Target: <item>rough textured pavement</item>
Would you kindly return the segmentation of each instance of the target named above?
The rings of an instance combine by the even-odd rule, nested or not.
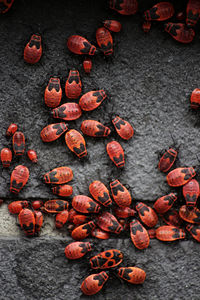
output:
[[[41,175],[57,166],[68,165],[74,170],[74,194],[88,194],[88,186],[92,180],[98,179],[107,184],[114,176],[130,186],[134,199],[145,201],[155,201],[158,196],[170,191],[165,182],[165,176],[159,173],[156,168],[158,151],[172,144],[171,132],[180,147],[179,164],[186,166],[199,164],[196,157],[199,149],[199,112],[192,112],[189,107],[189,95],[194,88],[199,87],[199,27],[194,42],[190,45],[182,45],[175,42],[164,32],[162,24],[153,24],[150,33],[145,35],[141,28],[141,13],[156,2],[140,0],[140,11],[136,16],[124,17],[106,9],[106,1],[81,0],[67,1],[29,1],[29,5],[24,1],[20,0],[15,2],[12,9],[6,16],[0,16],[0,101],[1,105],[0,120],[0,148],[11,145],[4,135],[6,129],[10,122],[16,122],[25,134],[28,148],[36,149],[39,159],[38,165],[32,165],[25,156],[19,159],[15,159],[9,171],[1,169],[0,184],[0,198],[6,199],[6,203],[15,198],[9,192],[9,180],[11,171],[19,162],[30,167],[30,178],[27,185],[20,193],[18,198],[31,200],[36,198],[47,199],[53,198],[50,188],[41,182]],[[82,280],[89,272],[85,260],[75,263],[67,262],[63,251],[68,239],[66,230],[56,231],[51,218],[46,216],[42,237],[29,240],[25,239],[16,225],[16,218],[8,214],[6,204],[0,208],[0,280],[1,286],[0,299],[48,300],[53,299],[87,299],[80,294],[79,286]],[[147,279],[142,287],[134,287],[120,281],[114,277],[107,284],[105,288],[95,299],[152,299],[200,299],[198,285],[199,255],[199,245],[191,240],[169,244],[153,241],[150,248],[143,252],[136,251],[129,239],[125,237],[121,239],[114,238],[101,244],[102,249],[116,247],[124,251],[129,264],[136,264],[144,268],[147,273]],[[80,71],[84,92],[104,87],[109,96],[97,110],[85,114],[75,122],[69,122],[70,128],[80,128],[81,121],[88,118],[99,120],[106,125],[110,125],[111,114],[116,113],[130,121],[137,132],[132,140],[125,142],[113,135],[107,139],[98,139],[86,138],[89,155],[89,159],[81,162],[69,152],[64,141],[64,136],[50,144],[42,143],[39,134],[43,127],[58,120],[50,117],[50,110],[44,105],[43,94],[45,86],[52,75],[59,75],[63,88],[69,71],[73,66]],[[83,35],[95,43],[95,30],[101,25],[101,21],[108,18],[116,18],[122,23],[123,29],[121,33],[114,35],[115,47],[115,56],[111,59],[106,59],[102,56],[93,58],[93,69],[90,77],[84,74],[82,68],[82,58],[69,53],[66,47],[67,37],[75,33]],[[39,65],[31,66],[24,63],[22,56],[24,47],[33,32],[42,32],[44,54]],[[105,150],[107,142],[116,138],[125,149],[126,159],[126,168],[120,173],[110,161]],[[185,9],[186,1],[176,1],[176,10]],[[62,104],[68,100],[63,95]]]

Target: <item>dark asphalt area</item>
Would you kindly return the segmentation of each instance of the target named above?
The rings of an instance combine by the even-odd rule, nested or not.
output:
[[[139,12],[134,16],[122,16],[108,9],[105,1],[84,0],[34,1],[17,0],[7,14],[0,16],[0,142],[0,148],[11,146],[11,141],[5,138],[5,132],[10,122],[16,122],[25,135],[27,149],[33,148],[37,151],[39,161],[37,165],[31,164],[25,155],[21,159],[15,158],[9,170],[0,169],[0,197],[7,202],[17,197],[10,194],[9,189],[11,172],[17,164],[25,164],[30,170],[30,179],[19,195],[18,199],[54,199],[51,189],[41,181],[41,175],[54,168],[65,165],[71,167],[74,173],[73,185],[74,195],[81,194],[89,195],[88,185],[95,180],[102,180],[107,186],[113,177],[130,186],[133,199],[149,202],[154,202],[158,197],[171,191],[165,181],[165,175],[160,173],[156,168],[158,160],[158,151],[168,148],[173,142],[171,134],[180,148],[178,166],[196,166],[198,163],[200,132],[199,112],[191,111],[189,103],[190,95],[193,89],[199,87],[199,68],[200,54],[199,25],[196,29],[196,37],[190,45],[183,45],[176,42],[164,31],[163,24],[153,24],[149,35],[142,31],[142,12],[156,3],[152,0],[139,0]],[[81,294],[79,287],[82,281],[90,272],[87,261],[69,262],[64,258],[64,248],[71,239],[65,234],[66,238],[43,238],[26,239],[22,235],[17,238],[2,236],[0,227],[0,300],[9,300],[16,299],[33,300],[88,299]],[[200,299],[199,286],[199,245],[191,239],[172,243],[163,243],[155,240],[151,241],[150,247],[143,251],[136,250],[128,237],[114,237],[107,241],[100,242],[96,241],[97,251],[116,247],[124,252],[125,256],[124,266],[133,264],[144,269],[148,277],[142,286],[132,286],[112,276],[102,291],[96,296],[89,299],[115,299],[158,300]],[[71,128],[79,129],[82,121],[89,118],[98,120],[111,127],[111,114],[118,114],[134,125],[135,136],[128,143],[122,140],[113,133],[110,137],[97,139],[86,137],[89,158],[81,162],[68,150],[63,136],[53,143],[43,143],[40,138],[40,132],[44,126],[59,121],[50,117],[50,109],[44,105],[44,90],[51,76],[60,76],[63,92],[62,104],[67,101],[64,92],[64,86],[69,70],[75,66],[80,72],[84,93],[91,90],[104,89],[108,93],[108,97],[99,108],[91,112],[84,112],[81,118],[73,122],[68,122]],[[66,47],[67,38],[73,34],[80,34],[95,44],[95,32],[103,20],[112,18],[119,20],[123,28],[120,33],[114,34],[114,58],[104,58],[102,54],[93,58],[93,67],[90,77],[84,73],[82,67],[83,57],[73,55]],[[41,61],[35,65],[27,65],[23,59],[23,50],[31,35],[36,32],[42,33],[43,53]],[[119,140],[125,151],[126,164],[123,171],[118,171],[106,154],[106,144],[113,139]],[[186,1],[172,1],[175,5],[176,11],[185,10]]]

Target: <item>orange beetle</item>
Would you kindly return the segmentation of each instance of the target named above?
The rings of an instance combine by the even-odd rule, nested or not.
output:
[[[99,212],[101,208],[94,200],[89,197],[88,197],[84,195],[78,195],[74,197],[73,198],[72,203],[72,207],[77,211],[83,213],[99,213]]]
[[[71,169],[68,167],[64,166],[62,167],[56,168],[49,172],[43,175],[44,181],[45,183],[50,184],[63,184],[68,182],[72,180],[73,178],[73,173]]]
[[[70,121],[78,119],[82,114],[81,108],[80,108],[79,104],[72,102],[68,102],[52,110],[51,115],[55,118],[59,118],[68,121]]]
[[[22,132],[16,131],[13,136],[12,140],[13,148],[14,153],[16,156],[23,155],[25,150],[25,138],[23,133]]]
[[[56,220],[55,224],[56,228],[62,228],[64,225],[68,220],[68,214],[69,216],[68,210],[63,210],[63,211],[57,214],[56,216]]]
[[[27,44],[24,50],[24,58],[25,62],[30,63],[28,64],[33,64],[37,63],[40,59],[42,55],[42,49],[41,40],[41,36],[37,34],[33,34],[31,37],[30,41]]]
[[[37,163],[38,161],[37,154],[35,150],[28,150],[27,153],[28,158],[34,163]]]
[[[65,93],[67,98],[72,99],[76,99],[80,96],[82,89],[82,85],[79,73],[77,70],[70,70],[68,78],[65,85]]]
[[[198,109],[200,106],[200,89],[196,88],[197,89],[194,89],[191,95],[190,101],[191,103],[191,108],[194,109]]]
[[[138,10],[138,1],[136,0],[109,0],[110,8],[114,10],[123,15],[131,15],[135,14]]]
[[[21,227],[24,231],[27,236],[33,236],[35,232],[35,217],[33,212],[29,209],[26,208],[21,210],[18,216],[19,222]]]
[[[115,129],[120,137],[125,140],[129,140],[133,136],[134,132],[133,128],[130,123],[124,120],[118,116],[117,116],[112,120],[113,126],[114,124]]]
[[[110,30],[111,31],[115,32],[119,32],[121,31],[121,27],[122,27],[120,22],[119,22],[115,20],[107,20],[103,21],[103,23],[104,27]]]
[[[22,201],[14,201],[9,204],[8,207],[9,212],[13,214],[19,214],[20,212],[23,208],[27,208],[28,206],[28,201],[26,200]]]
[[[45,103],[48,107],[53,108],[57,107],[60,103],[62,98],[62,91],[60,81],[60,79],[55,77],[51,77],[53,78],[50,78],[49,82],[45,90],[44,99],[45,99]]]
[[[177,157],[178,153],[175,149],[171,148],[168,149],[168,150],[164,152],[159,161],[158,165],[158,169],[162,172],[166,172],[170,170],[174,163]]]
[[[192,42],[195,36],[195,32],[192,28],[188,28],[185,24],[181,23],[175,23],[169,22],[164,25],[164,30],[172,36],[172,38],[181,43],[187,44]]]
[[[136,248],[141,249],[139,250],[147,248],[149,246],[149,242],[150,242],[149,236],[147,231],[138,220],[134,219],[130,224],[130,231],[131,239]]]
[[[111,250],[107,250],[96,255],[90,259],[90,265],[92,269],[105,269],[115,267],[121,263],[123,259],[123,254],[120,250],[114,249],[109,249]]]
[[[19,166],[16,166],[14,170],[13,170],[11,174],[10,187],[10,192],[17,194],[19,193],[21,189],[25,186],[29,178],[29,171],[27,167],[22,165],[17,165]]]
[[[53,194],[63,197],[67,197],[72,195],[73,191],[73,187],[69,185],[65,184],[66,185],[60,185],[52,188],[52,190]]]
[[[6,134],[7,137],[10,137],[16,132],[18,128],[17,124],[11,123],[7,129]]]
[[[119,207],[127,207],[131,205],[132,201],[132,200],[131,196],[129,192],[126,188],[126,187],[121,184],[119,180],[114,180],[114,181],[110,183],[111,192],[114,200]]]
[[[35,232],[38,233],[40,231],[43,224],[43,216],[42,212],[38,211],[34,211],[35,221]]]
[[[97,217],[97,224],[102,230],[115,233],[119,235],[123,228],[116,218],[111,213],[107,212],[103,212],[102,214]]]
[[[187,4],[186,14],[187,12],[186,20],[186,24],[189,26],[195,26],[198,21],[200,17],[200,2],[197,0],[189,0]]]
[[[112,141],[108,143],[106,149],[108,154],[110,158],[117,167],[120,168],[124,167],[125,163],[124,156],[124,151],[121,145],[116,141]]]
[[[78,259],[84,256],[89,252],[93,250],[93,245],[91,243],[87,242],[73,242],[66,246],[65,251],[65,256],[69,259],[73,260]]]
[[[94,199],[104,206],[106,207],[111,205],[112,204],[112,200],[111,200],[109,192],[105,185],[100,181],[95,181],[91,183],[89,187],[89,190]]]
[[[91,111],[97,108],[103,101],[107,96],[104,90],[98,90],[96,91],[92,91],[88,92],[81,97],[79,101],[79,104],[82,110],[87,111]]]
[[[63,123],[56,123],[48,125],[41,130],[40,136],[43,142],[51,142],[57,140],[62,134],[68,130],[68,128],[66,124],[62,122]]]
[[[97,51],[96,47],[91,44],[87,39],[81,36],[77,35],[72,35],[68,38],[67,42],[67,46],[70,51],[76,54],[82,55],[86,54],[91,55],[93,55],[97,53]]]
[[[10,164],[12,160],[12,151],[8,148],[3,148],[1,151],[1,161],[4,168],[6,168],[10,167]]]
[[[95,228],[91,233],[92,236],[96,238],[106,240],[104,239],[109,239],[110,235],[109,237],[109,233],[104,231],[99,228]]]
[[[179,214],[182,219],[187,222],[192,223],[196,223],[200,224],[200,210],[196,207],[188,209],[186,205],[183,205],[179,210]]]
[[[32,208],[35,210],[36,210],[40,209],[43,205],[43,201],[39,200],[34,200],[31,204]]]
[[[158,198],[154,204],[154,208],[159,214],[163,214],[167,212],[173,205],[174,203],[177,199],[177,195],[175,193],[171,193],[168,195],[163,196],[159,198]]]
[[[130,283],[135,284],[141,284],[145,281],[146,277],[146,275],[145,271],[137,267],[121,267],[116,270],[119,277]]]
[[[158,217],[154,210],[152,208],[141,202],[137,202],[136,205],[136,209],[138,212],[140,218],[143,223],[149,227],[153,227],[157,224],[158,220]]]
[[[79,158],[81,158],[87,155],[86,145],[84,137],[76,130],[74,129],[70,129],[65,135],[65,140],[66,144],[70,150],[76,154]]]
[[[125,219],[131,217],[135,216],[136,212],[135,210],[130,208],[131,207],[116,207],[114,210],[115,215],[119,218]]]
[[[162,216],[163,221],[168,225],[171,225],[176,227],[180,227],[182,225],[183,221],[180,217],[178,212],[174,209],[170,209],[168,212],[163,215]]]
[[[7,12],[11,7],[14,1],[15,0],[0,0],[0,14],[3,14]]]
[[[104,284],[105,284],[109,277],[108,275],[109,275],[108,271],[103,271],[98,274],[93,274],[85,278],[81,285],[81,289],[84,294],[87,295],[93,295],[99,292],[102,288]]]
[[[90,217],[86,215],[76,214],[75,216],[74,214],[73,221],[72,220],[73,224],[78,225],[80,225],[88,222],[92,219]]]
[[[91,234],[91,233],[96,227],[96,223],[95,225],[94,221],[90,221],[90,222],[83,224],[79,226],[74,229],[73,230],[71,234],[72,238],[76,240],[82,240],[84,239]]]
[[[185,232],[181,229],[174,226],[160,226],[160,227],[156,229],[156,238],[162,241],[173,241],[179,239],[184,239],[185,237]]]
[[[159,2],[150,9],[146,11],[145,10],[144,17],[147,21],[152,21],[150,20],[157,21],[164,21],[172,17],[173,16],[175,11],[174,10],[173,4],[169,2]]]
[[[187,232],[188,230],[195,240],[196,239],[199,243],[200,241],[200,225],[195,225],[189,224],[186,226]]]
[[[198,181],[195,179],[193,179],[191,180],[183,186],[183,195],[186,201],[186,205],[192,207],[196,206],[197,198],[198,200],[200,190]]]
[[[98,46],[101,48],[105,56],[106,55],[112,55],[113,53],[113,39],[111,33],[106,28],[102,27],[100,28],[98,28],[96,32],[96,38]]]
[[[107,127],[105,126],[101,123],[97,121],[93,120],[84,120],[81,125],[81,131],[85,134],[89,136],[96,137],[106,137],[110,134],[111,130]]]
[[[86,74],[89,74],[91,72],[92,66],[92,62],[90,58],[86,58],[83,62],[83,67]]]
[[[46,212],[51,213],[58,213],[60,212],[68,209],[69,203],[66,201],[58,199],[53,199],[55,200],[49,200],[44,203],[44,207]]]

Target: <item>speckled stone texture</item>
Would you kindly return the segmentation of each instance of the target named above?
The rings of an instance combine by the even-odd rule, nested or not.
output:
[[[106,1],[83,0],[35,1],[17,0],[14,4],[10,12],[0,18],[0,102],[1,106],[0,117],[0,148],[11,145],[11,140],[6,140],[4,134],[10,122],[16,122],[26,137],[27,150],[31,148],[37,150],[39,161],[37,165],[31,164],[25,155],[19,159],[15,158],[9,170],[1,169],[0,184],[0,198],[5,198],[5,204],[0,209],[0,300],[10,300],[14,299],[31,300],[89,299],[81,294],[79,287],[81,282],[90,272],[87,261],[69,262],[64,257],[64,246],[70,241],[65,228],[59,232],[55,228],[53,218],[45,216],[45,224],[40,238],[25,239],[16,224],[16,217],[8,215],[7,204],[11,199],[54,199],[49,187],[42,183],[41,175],[54,168],[64,165],[70,166],[74,173],[73,187],[75,194],[89,194],[88,186],[95,179],[102,180],[107,186],[112,178],[118,178],[121,182],[129,185],[134,199],[153,202],[161,195],[170,191],[165,182],[165,176],[156,169],[157,161],[157,152],[173,144],[172,135],[180,148],[178,165],[187,166],[200,164],[196,157],[199,151],[199,113],[190,110],[189,98],[193,89],[199,87],[199,26],[193,43],[189,45],[178,44],[164,31],[163,24],[153,24],[149,34],[144,34],[141,28],[142,24],[141,16],[143,11],[156,3],[152,0],[139,0],[139,14],[128,17],[119,15],[106,8]],[[147,273],[147,278],[143,286],[132,286],[119,280],[113,275],[100,294],[90,299],[125,300],[123,299],[150,300],[199,300],[199,245],[191,240],[166,244],[153,240],[150,247],[144,251],[136,251],[129,238],[122,237],[103,242],[96,241],[98,251],[115,247],[124,251],[125,255],[124,265],[136,265],[143,268]],[[110,115],[117,114],[131,122],[135,129],[135,136],[128,142],[123,141],[113,133],[110,137],[97,139],[86,137],[89,158],[80,162],[67,148],[63,137],[52,143],[43,143],[40,138],[40,132],[46,124],[60,122],[50,116],[50,110],[44,104],[44,90],[51,76],[60,76],[63,90],[69,70],[74,67],[79,70],[83,86],[83,93],[96,89],[102,88],[107,91],[108,97],[96,111],[86,113],[77,121],[69,123],[70,128],[80,129],[81,121],[89,118],[98,120],[112,128]],[[67,38],[72,34],[81,34],[95,44],[95,32],[102,20],[111,18],[116,19],[122,23],[123,29],[121,33],[113,34],[115,45],[113,58],[105,58],[101,55],[93,58],[93,68],[90,76],[85,75],[82,68],[83,57],[75,56],[68,51],[66,45]],[[23,50],[31,35],[36,32],[42,33],[43,55],[40,63],[34,66],[26,64],[23,60]],[[30,168],[30,179],[17,198],[9,193],[9,184],[11,171],[19,162]],[[115,167],[106,154],[106,144],[113,139],[119,140],[125,150],[126,165],[122,173]],[[186,5],[185,1],[174,1],[176,11],[185,10]],[[62,103],[68,102],[64,94]]]

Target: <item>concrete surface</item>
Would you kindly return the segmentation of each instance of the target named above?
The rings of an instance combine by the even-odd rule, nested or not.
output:
[[[164,32],[162,24],[153,24],[149,34],[144,34],[141,28],[141,15],[144,10],[152,6],[156,1],[140,1],[140,11],[136,16],[124,17],[106,9],[106,1],[81,0],[67,1],[27,1],[19,0],[14,3],[12,10],[6,16],[0,16],[0,101],[1,105],[0,118],[0,148],[11,145],[11,141],[6,139],[4,134],[10,122],[16,122],[25,135],[27,148],[33,148],[38,152],[39,161],[37,165],[31,164],[24,155],[20,160],[15,158],[9,171],[1,169],[0,184],[0,198],[5,198],[5,204],[0,209],[0,281],[1,285],[0,300],[21,299],[31,300],[70,299],[87,299],[80,292],[79,287],[82,280],[89,272],[85,261],[69,263],[65,260],[63,250],[69,238],[64,228],[60,233],[54,227],[53,218],[45,217],[45,222],[41,237],[30,240],[25,239],[16,225],[16,218],[8,214],[7,203],[16,199],[54,199],[49,187],[41,182],[41,175],[57,166],[68,165],[74,170],[74,194],[89,194],[88,186],[95,179],[102,180],[106,185],[114,177],[129,185],[134,199],[150,202],[169,190],[165,182],[165,176],[156,170],[158,151],[172,144],[171,132],[178,145],[181,144],[179,155],[179,164],[186,166],[198,164],[197,158],[199,147],[199,113],[190,110],[189,97],[192,90],[199,86],[199,26],[194,42],[189,45],[180,45]],[[168,300],[191,299],[196,300],[200,298],[198,289],[199,245],[191,240],[168,244],[152,240],[150,249],[140,252],[135,250],[128,237],[122,237],[103,242],[97,248],[107,249],[113,247],[125,250],[129,263],[143,267],[147,273],[147,280],[143,286],[133,287],[114,278],[108,282],[103,291],[97,296],[90,299],[121,299]],[[76,122],[68,122],[71,128],[79,128],[82,120],[89,118],[98,120],[111,127],[111,114],[115,113],[131,122],[136,132],[132,140],[125,142],[114,134],[106,139],[96,140],[86,137],[89,159],[81,162],[71,154],[64,143],[64,136],[52,143],[43,143],[40,139],[40,132],[44,126],[57,120],[50,117],[50,111],[44,104],[43,93],[50,76],[56,75],[60,76],[63,89],[69,69],[75,66],[80,72],[83,85],[83,93],[93,89],[104,88],[109,96],[97,110],[86,113]],[[90,77],[84,74],[82,68],[82,58],[69,53],[66,46],[67,38],[72,34],[82,34],[95,44],[95,30],[101,25],[101,21],[110,18],[116,18],[122,23],[123,29],[121,33],[113,35],[115,43],[114,57],[110,59],[100,56],[93,58],[93,68]],[[23,62],[23,49],[32,33],[42,32],[44,50],[41,62],[33,67]],[[20,193],[18,197],[9,194],[9,180],[11,172],[18,163],[23,163],[30,168],[30,178],[27,185]],[[116,138],[125,150],[127,166],[120,173],[109,159],[105,150],[107,142]],[[176,11],[184,9],[187,1],[176,1]],[[68,101],[64,95],[61,103]]]

